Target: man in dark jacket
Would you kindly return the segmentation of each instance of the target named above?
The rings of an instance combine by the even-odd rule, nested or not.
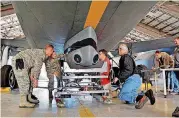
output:
[[[140,74],[136,74],[136,67],[135,63],[133,59],[129,54],[128,56],[128,47],[124,44],[120,44],[119,47],[119,54],[121,57],[119,61],[119,73],[118,78],[115,78],[114,81],[115,82],[119,81],[124,84],[123,85],[120,91],[119,98],[120,100],[124,101],[128,104],[132,104],[136,102],[136,96],[137,98],[138,93],[137,92],[139,89],[142,83],[142,81],[139,75]],[[147,101],[148,101],[148,97],[145,95],[141,97],[140,100],[137,101],[139,103],[136,106],[137,110],[138,109],[142,108]]]
[[[174,39],[174,41],[176,45],[176,47],[174,53],[174,64],[175,68],[179,68],[179,37],[178,37]],[[175,71],[176,76],[179,81],[179,72],[177,71]]]
[[[178,37],[174,39],[174,41],[176,45],[176,47],[174,53],[174,66],[175,68],[179,68],[179,37]],[[176,79],[178,80],[175,81],[175,85],[178,85],[176,88],[175,86],[175,91],[173,92],[178,92],[179,94],[179,75],[179,71],[174,71]]]
[[[179,68],[179,37],[178,37],[174,39],[174,44],[175,42],[176,46],[174,53],[174,54],[175,68]],[[179,117],[179,108],[178,106],[172,114],[173,117]],[[176,76],[179,81],[179,71],[175,71]]]

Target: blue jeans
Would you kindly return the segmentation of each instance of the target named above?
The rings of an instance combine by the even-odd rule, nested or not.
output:
[[[179,82],[179,71],[174,71],[175,74],[177,79],[178,79]],[[176,65],[175,68],[179,68],[179,65]]]
[[[174,72],[172,70],[169,75],[168,73],[168,79],[171,81],[168,81],[168,85],[170,85],[170,89],[173,89],[173,92],[179,92],[179,83]]]
[[[173,92],[177,92],[175,93],[179,92],[179,71],[174,71],[171,78],[172,78],[173,83],[172,88],[173,86]],[[179,65],[176,65],[175,68],[179,68]]]
[[[123,101],[127,101],[132,104],[133,103],[135,103],[136,98],[138,94],[137,92],[139,89],[142,83],[142,81],[139,75],[137,74],[133,74],[135,75],[130,76],[124,83],[122,87],[119,95],[119,99]]]

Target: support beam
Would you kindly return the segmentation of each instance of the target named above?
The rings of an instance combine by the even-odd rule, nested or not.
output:
[[[156,4],[156,7],[160,10],[165,12],[171,15],[179,18],[179,3],[173,2],[175,1],[171,2],[167,1],[167,2],[162,3],[164,4]]]
[[[153,50],[164,48],[172,47],[176,45],[174,43],[173,41],[174,37],[169,37],[165,38],[159,39],[148,41],[144,41],[133,43],[132,44],[132,49],[134,53],[143,52]]]
[[[1,67],[4,67],[2,66],[7,65],[8,57],[9,50],[9,46],[6,46],[3,52],[2,58],[2,62]]]
[[[23,39],[1,39],[1,45],[11,46],[16,47],[26,48],[30,48],[30,47],[26,39],[25,38]]]
[[[9,5],[2,7],[1,8],[1,17],[8,15],[14,14],[15,12],[13,7],[11,3],[10,5]]]
[[[142,23],[139,23],[136,27],[135,29],[145,33],[146,34],[147,34],[154,37],[158,38],[163,37],[168,37],[172,36],[168,34],[158,30],[150,26],[146,25]]]

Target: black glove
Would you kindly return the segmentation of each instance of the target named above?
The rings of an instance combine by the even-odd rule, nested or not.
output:
[[[16,67],[17,71],[19,69],[24,69],[24,63],[23,59],[16,59]]]

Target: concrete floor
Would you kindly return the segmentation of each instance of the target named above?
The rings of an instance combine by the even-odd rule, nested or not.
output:
[[[162,93],[158,93],[158,96],[156,93],[156,104],[152,106],[148,101],[143,108],[143,109],[138,110],[137,108],[136,110],[134,106],[124,104],[117,99],[113,99],[114,104],[108,105],[104,104],[97,101],[93,99],[93,101],[87,100],[83,101],[85,100],[72,99],[67,101],[66,103],[68,103],[68,108],[58,108],[54,99],[52,103],[53,104],[49,104],[48,95],[48,90],[46,89],[34,89],[34,94],[39,98],[40,102],[40,104],[34,108],[20,108],[18,107],[19,103],[19,93],[18,91],[14,91],[10,93],[1,93],[1,117],[28,117],[26,116],[33,117],[82,117],[86,116],[86,117],[90,116],[101,117],[150,117],[170,117],[176,106],[179,106],[179,95],[168,95],[168,97],[164,99]]]

